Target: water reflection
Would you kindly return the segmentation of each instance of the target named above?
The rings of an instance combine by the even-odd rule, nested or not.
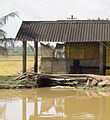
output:
[[[6,104],[2,105],[0,105],[0,116],[1,118],[0,119],[6,120],[6,115],[5,114],[6,108]]]
[[[88,91],[77,91],[70,89],[59,89],[43,88],[39,88],[41,89],[21,90],[0,90],[0,100],[0,120],[54,120],[64,120],[62,119],[69,120],[109,120],[110,118],[109,112],[110,106],[110,92],[106,92]]]

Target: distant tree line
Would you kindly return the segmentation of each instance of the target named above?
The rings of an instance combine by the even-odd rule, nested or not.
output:
[[[99,17],[96,19],[90,19],[90,18],[87,20],[109,20],[109,18],[105,18],[105,19]]]
[[[22,53],[22,46],[23,45],[14,47],[10,45],[7,47],[8,52],[11,53]],[[32,49],[29,44],[27,47],[27,53],[34,53],[34,46]],[[38,47],[38,51],[40,52],[40,47]]]

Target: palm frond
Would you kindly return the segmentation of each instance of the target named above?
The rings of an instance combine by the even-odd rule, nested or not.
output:
[[[12,45],[10,46],[15,47],[15,39],[13,38],[7,38],[3,37],[5,38],[0,39],[0,44],[1,44],[6,47],[9,45]]]
[[[4,30],[0,29],[0,38],[5,38],[6,32]]]
[[[32,52],[34,52],[34,47],[30,44],[28,42],[28,45]]]
[[[0,29],[0,39],[1,37],[0,42],[0,54],[8,54],[8,52],[7,45],[10,43],[14,48],[14,38],[13,40],[11,39],[6,38],[5,35],[6,37],[6,32],[4,30]],[[7,21],[9,17],[17,17],[15,16],[19,17],[16,12],[13,12],[0,18],[0,27],[1,27],[6,24]]]
[[[15,39],[13,38],[9,38],[3,37],[5,38],[1,38],[0,41],[5,41],[10,43],[15,41]]]
[[[11,12],[13,13],[9,13],[9,14],[4,16],[0,18],[0,26],[1,26],[5,25],[9,17],[19,17],[17,14],[17,12]]]
[[[6,48],[2,46],[0,46],[0,54],[3,55],[8,55],[8,51],[7,48]]]

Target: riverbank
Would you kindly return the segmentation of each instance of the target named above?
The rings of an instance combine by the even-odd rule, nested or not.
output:
[[[18,76],[0,76],[0,89],[17,89],[30,88],[36,88],[37,87],[37,83],[36,79],[32,78],[24,79],[20,80],[22,79],[17,79],[16,81],[16,77]]]
[[[89,74],[40,74],[28,72],[25,73],[20,75],[15,76],[0,76],[0,89],[17,89],[30,88],[47,87],[61,86],[66,87],[70,87],[75,89],[84,90],[99,90],[97,89],[106,90],[110,90],[110,76],[105,76]]]

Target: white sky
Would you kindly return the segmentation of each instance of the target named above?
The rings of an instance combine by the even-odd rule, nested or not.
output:
[[[0,0],[0,16],[6,15],[7,14],[11,12],[15,12],[17,11],[20,18],[10,18],[7,24],[3,29],[7,32],[7,37],[15,37],[18,31],[22,21],[27,20],[44,20],[57,20],[61,19],[65,20],[73,14],[78,20],[81,19],[86,19],[90,18],[93,19],[97,19],[98,17],[106,19],[106,18],[110,18],[110,0]]]

